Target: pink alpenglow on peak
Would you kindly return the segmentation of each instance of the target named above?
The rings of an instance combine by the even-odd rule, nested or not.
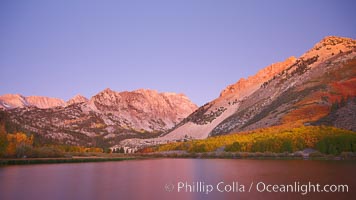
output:
[[[89,101],[87,98],[79,94],[70,99],[66,102],[66,105],[73,105],[71,104],[81,103]]]
[[[65,103],[62,99],[54,98],[39,96],[33,96],[25,97],[21,95],[17,94],[7,94],[0,96],[0,108],[5,109],[21,108],[23,107],[34,106],[40,108],[48,108],[60,106],[64,106],[66,104]]]
[[[291,65],[296,61],[296,58],[293,56],[285,60],[285,61],[272,64],[262,69],[256,74],[247,78],[248,79],[242,78],[237,82],[234,84],[230,85],[221,92],[220,97],[223,97],[232,94],[234,95],[234,98],[241,98],[249,95],[259,88],[262,83],[269,80],[274,76],[282,71]]]
[[[65,104],[64,100],[57,98],[46,97],[40,96],[28,96],[30,97],[26,97],[27,102],[31,105],[40,108],[49,108],[61,106],[65,106]]]
[[[193,103],[183,94],[167,93],[160,93],[154,90],[142,90],[118,92],[109,89],[105,89],[94,96],[89,100],[81,95],[77,95],[65,103],[61,101],[56,101],[50,102],[55,98],[30,98],[31,105],[26,98],[20,95],[5,95],[0,97],[2,109],[6,111],[15,123],[25,124],[28,129],[39,134],[44,134],[51,139],[69,144],[84,144],[82,140],[77,138],[79,132],[84,137],[94,137],[99,136],[111,143],[120,138],[143,137],[149,137],[164,133],[172,128],[197,109],[197,106]],[[51,129],[51,133],[45,131]],[[71,132],[63,132],[64,129]],[[42,109],[49,106],[54,107]],[[76,133],[74,136],[69,133]]]
[[[108,89],[106,89],[91,98],[89,102],[92,108],[98,112],[105,113],[110,113],[113,119],[119,121],[125,121],[130,122],[130,126],[141,129],[150,131],[171,128],[197,109],[197,105],[191,102],[185,95],[172,93],[160,93],[154,90],[141,89],[130,92],[126,91],[122,92],[118,92]],[[111,119],[107,119],[108,124],[113,123]],[[144,120],[146,119],[151,119],[151,121]]]
[[[0,108],[5,109],[10,109],[18,107],[24,107],[29,105],[29,104],[24,96],[17,94],[6,94],[1,96],[0,97]]]

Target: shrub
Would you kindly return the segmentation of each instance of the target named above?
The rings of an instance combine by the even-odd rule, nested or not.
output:
[[[302,126],[293,128],[281,126],[259,129],[247,132],[207,138],[203,140],[194,140],[186,142],[172,143],[158,146],[156,150],[159,151],[185,150],[191,152],[212,152],[225,146],[225,152],[268,152],[266,151],[277,153],[290,152],[288,153],[299,151],[308,148],[314,148],[319,150],[320,152],[328,154],[338,154],[344,151],[356,152],[356,133],[351,131],[340,129],[334,127],[314,126]]]
[[[356,152],[356,137],[353,135],[348,135],[345,134],[341,135],[335,135],[327,136],[322,139],[316,144],[316,148],[321,152],[327,154],[339,155],[342,152]]]
[[[28,157],[32,157],[33,155],[33,147],[31,145],[25,144],[21,144],[16,146],[16,157],[19,158]]]
[[[291,140],[289,139],[285,139],[282,141],[282,145],[280,151],[281,152],[291,152],[289,153],[293,152],[293,150],[292,145],[293,145]]]
[[[193,145],[191,149],[190,148],[189,152],[201,153],[199,152],[207,152],[206,145],[204,144],[196,144],[198,145]]]
[[[55,157],[64,157],[64,152],[57,148],[52,147],[48,147],[44,146],[45,147],[41,147],[33,149],[33,152],[32,157],[44,158]]]
[[[236,152],[241,151],[241,145],[240,143],[236,141],[237,142],[232,143],[234,144],[228,145],[226,146],[225,151],[230,152]]]
[[[5,129],[4,125],[1,125],[0,128],[0,157],[4,156],[8,145],[8,142]]]

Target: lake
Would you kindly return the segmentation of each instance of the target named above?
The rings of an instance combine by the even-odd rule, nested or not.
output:
[[[112,162],[63,164],[49,164],[6,166],[0,166],[0,200],[7,200],[17,199],[36,200],[44,199],[49,200],[85,200],[98,199],[102,200],[151,199],[167,199],[171,200],[176,199],[302,199],[353,199],[356,195],[356,161],[318,161],[296,160],[243,160],[221,159],[151,159],[149,160],[139,160]],[[312,190],[316,188],[318,183],[322,189],[336,192],[308,192],[306,188]],[[347,185],[348,192],[345,192],[345,185]]]

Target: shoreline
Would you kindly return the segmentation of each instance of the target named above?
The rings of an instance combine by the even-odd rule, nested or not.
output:
[[[0,166],[13,165],[45,164],[75,163],[100,162],[120,161],[133,160],[156,159],[173,159],[177,158],[184,159],[222,159],[263,160],[318,160],[341,161],[355,161],[356,157],[352,156],[351,157],[343,156],[325,155],[302,157],[304,156],[293,156],[285,154],[273,154],[275,155],[256,153],[249,153],[239,154],[235,153],[218,155],[202,153],[187,153],[183,154],[167,153],[151,153],[149,154],[130,154],[129,156],[123,155],[118,155],[117,157],[97,156],[75,156],[69,157],[47,158],[0,158]]]
[[[133,160],[142,159],[138,157],[75,157],[69,158],[59,157],[57,158],[1,158],[0,161],[0,166],[11,165],[18,165],[39,164],[50,164],[71,163],[77,163],[96,162],[101,162],[118,161]]]

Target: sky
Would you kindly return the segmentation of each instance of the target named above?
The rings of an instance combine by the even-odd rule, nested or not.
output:
[[[116,91],[129,91],[143,88],[166,92],[184,93],[196,104],[201,105],[218,97],[220,93],[227,85],[235,83],[241,78],[251,76],[261,69],[273,63],[282,61],[291,56],[299,57],[325,36],[332,35],[356,38],[356,3],[352,0],[300,0],[296,1],[274,0],[265,1],[243,0],[127,0],[104,1],[76,0],[53,1],[49,0],[0,0],[0,94],[17,93],[27,96],[34,95],[55,97],[67,100],[79,93],[89,98],[104,89],[109,88]]]

